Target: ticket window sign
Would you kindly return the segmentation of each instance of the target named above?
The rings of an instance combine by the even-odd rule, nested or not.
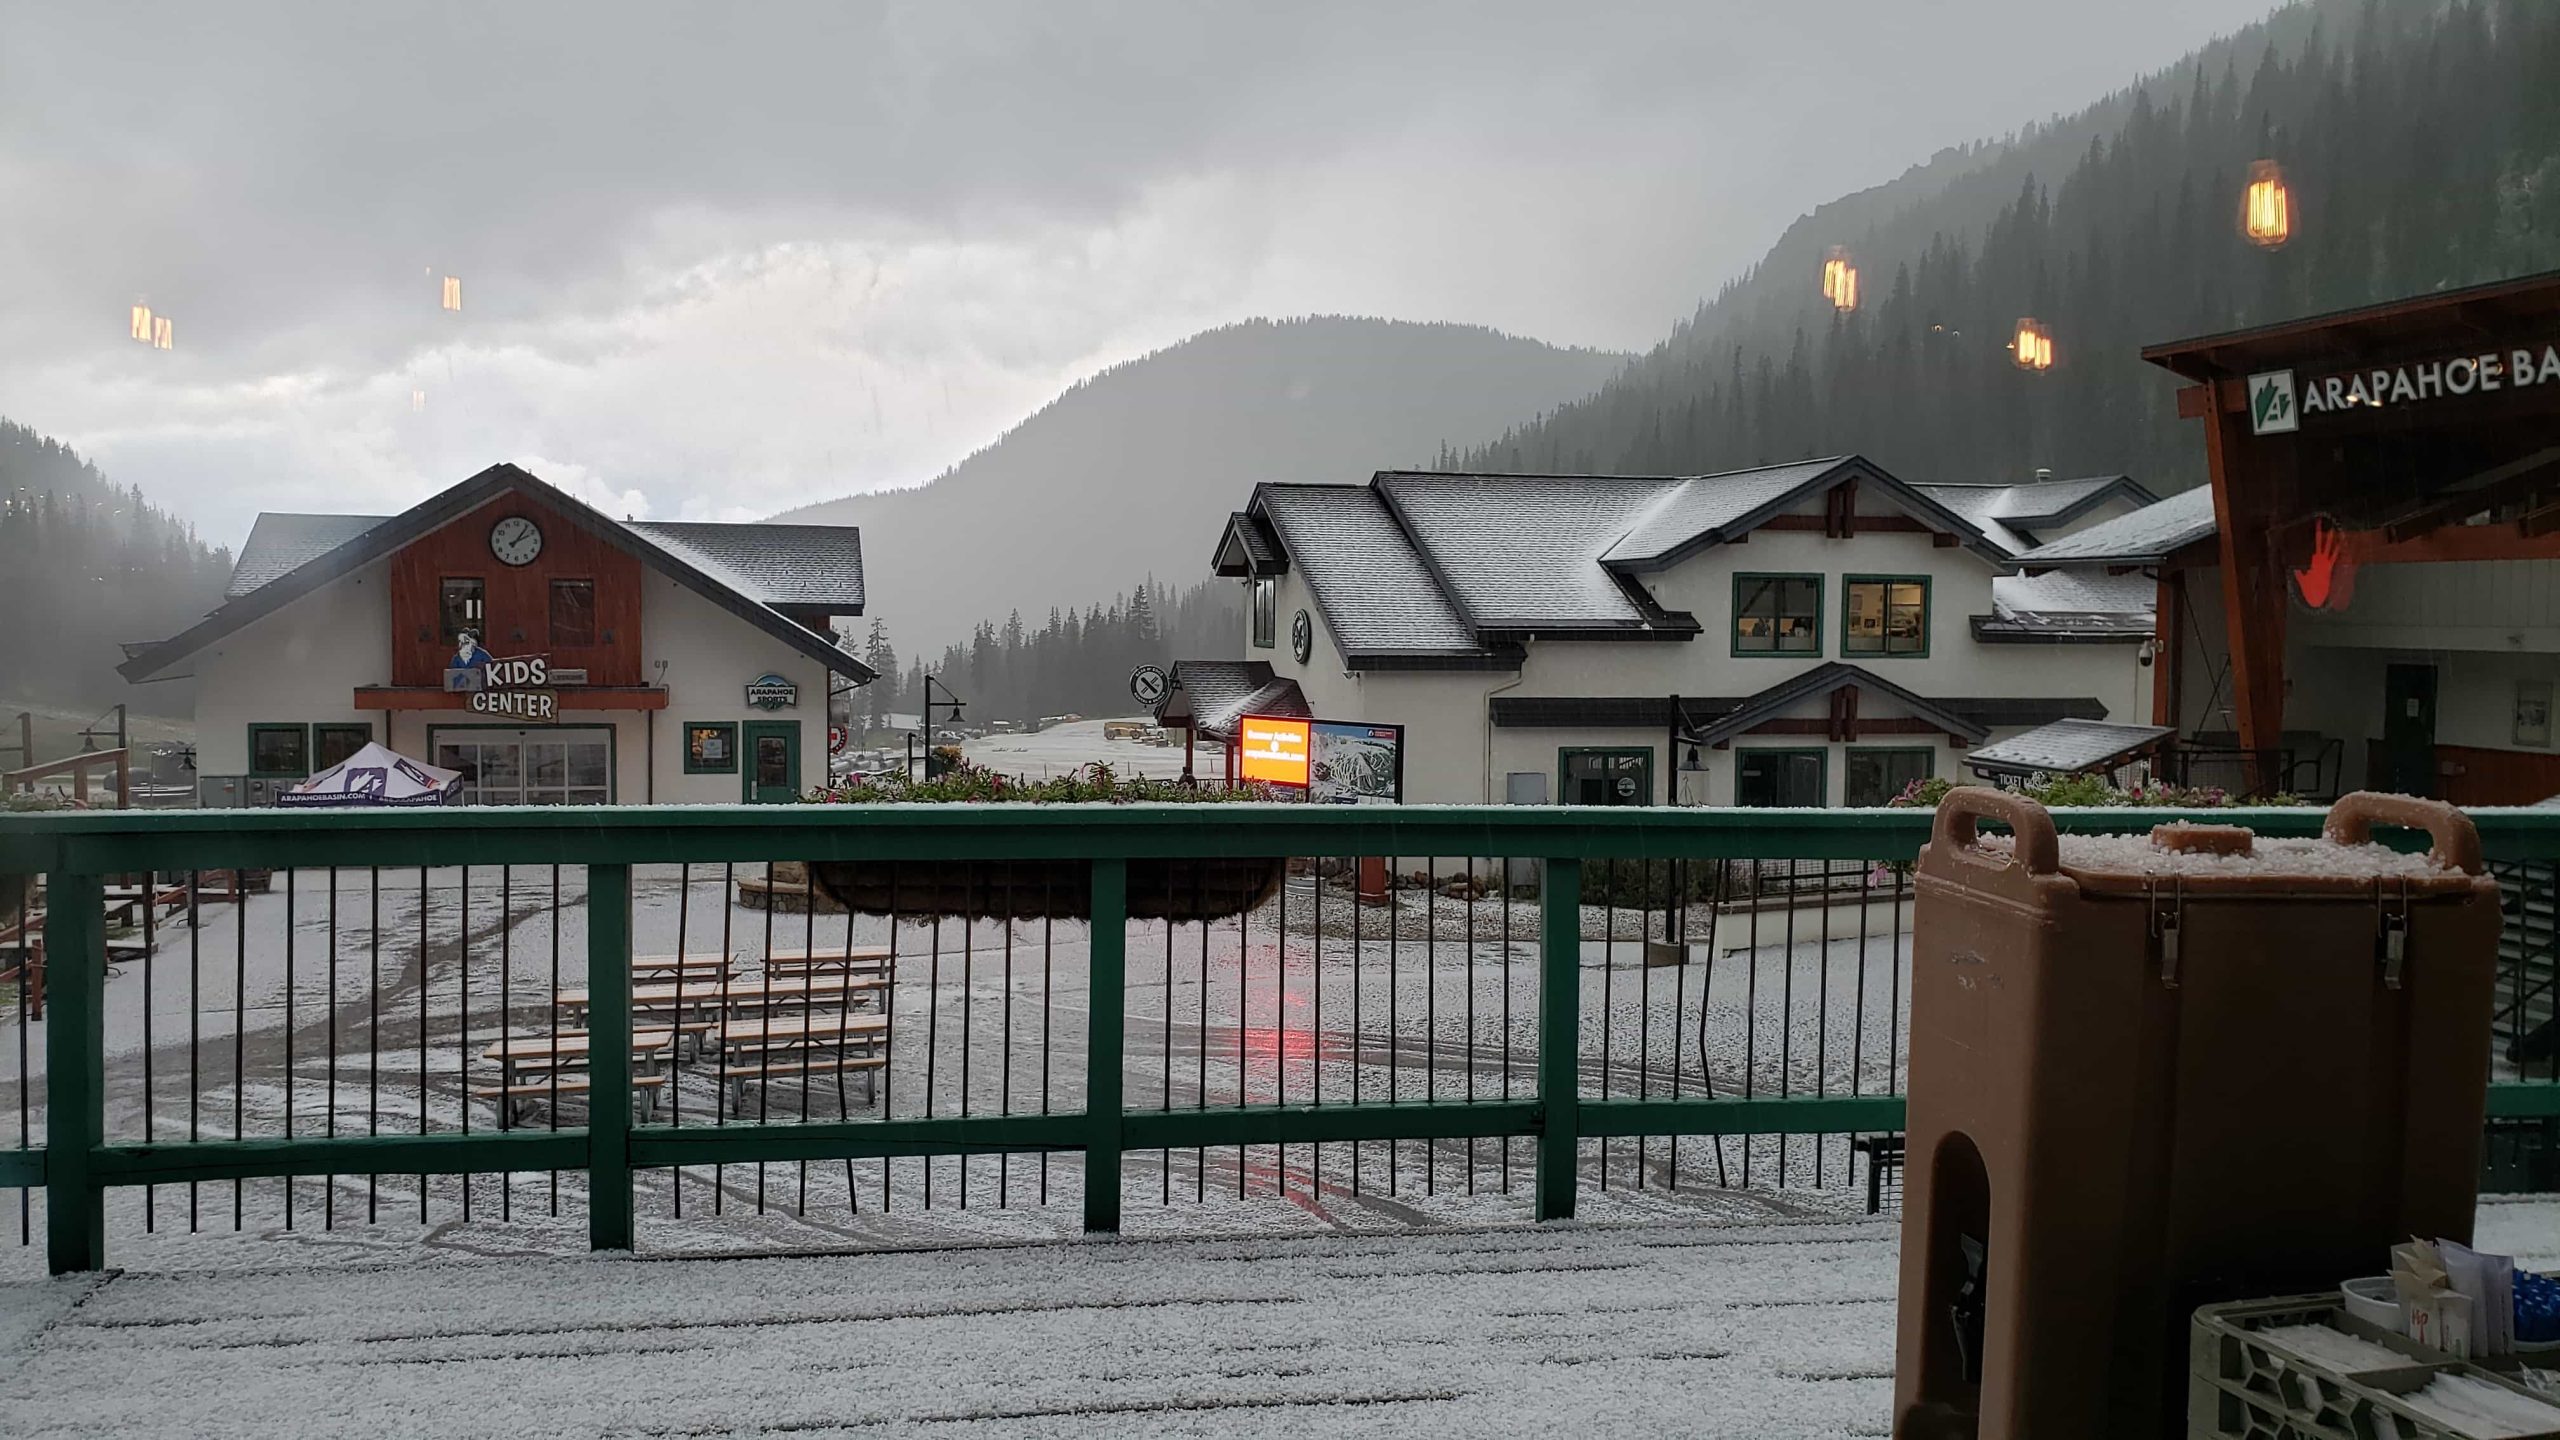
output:
[[[1238,779],[1302,789],[1310,784],[1312,721],[1305,719],[1248,716],[1237,722]]]

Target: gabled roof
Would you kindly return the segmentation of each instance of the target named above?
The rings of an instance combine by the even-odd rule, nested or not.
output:
[[[2067,525],[2110,501],[2122,500],[2138,507],[2154,503],[2158,497],[2128,476],[2118,475],[2008,483],[1932,483],[1915,486],[1967,518],[2015,555],[2034,547],[2033,532]]]
[[[1735,736],[1809,699],[1822,698],[1848,686],[1887,696],[1914,714],[1970,742],[1979,742],[1988,735],[1988,728],[1942,702],[1918,695],[1863,668],[1843,662],[1830,662],[1803,672],[1749,697],[1727,715],[1699,729],[1691,738],[1697,743],[1712,745]]]
[[[2034,548],[2018,558],[2029,569],[2065,565],[2134,565],[2159,563],[2188,545],[2216,536],[2218,527],[2210,486],[2198,486],[2132,512],[2100,523],[2080,533]]]
[[[858,536],[819,542],[812,536],[777,537],[788,558],[764,559],[752,534],[707,543],[699,531],[818,532],[840,527],[659,525],[614,520],[512,464],[500,463],[392,518],[281,516],[272,528],[262,516],[235,572],[232,597],[187,631],[167,640],[133,649],[118,673],[141,681],[333,580],[383,557],[511,491],[525,492],[577,525],[858,684],[874,679],[874,672],[828,639],[776,611],[777,604],[860,609]],[[810,563],[814,554],[836,567],[851,564],[853,577],[794,577],[780,573],[786,563]],[[334,546],[319,543],[334,532],[342,536]],[[254,554],[260,569],[243,576]],[[245,589],[243,581],[274,570]]]
[[[1249,512],[1240,511],[1232,513],[1213,559],[1212,571],[1221,576],[1262,578],[1285,573],[1288,567],[1285,550],[1262,517]]]
[[[360,536],[386,519],[380,516],[289,513],[259,513],[237,559],[225,593],[227,599],[237,599]]]
[[[2141,572],[2118,574],[2090,567],[1993,578],[1993,614],[1970,617],[1976,640],[2000,642],[2073,640],[2135,642],[2153,635],[2157,582]]]
[[[1257,661],[1193,660],[1178,662],[1172,669],[1171,683],[1154,713],[1160,723],[1190,726],[1201,738],[1228,739],[1238,718],[1249,715],[1312,718],[1313,713],[1295,680],[1276,678],[1270,663]]]
[[[1313,593],[1335,641],[1355,669],[1364,657],[1392,656],[1482,659],[1492,655],[1449,598],[1373,487],[1350,485],[1263,485],[1254,492],[1253,512],[1266,520]]]

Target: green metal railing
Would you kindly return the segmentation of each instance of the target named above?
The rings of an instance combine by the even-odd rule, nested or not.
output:
[[[703,807],[385,812],[99,812],[0,817],[0,871],[47,875],[46,949],[54,958],[44,1036],[46,1133],[43,1147],[0,1152],[0,1184],[46,1192],[48,1264],[58,1273],[104,1265],[108,1188],[280,1176],[587,1171],[589,1243],[602,1250],[632,1247],[634,1169],[763,1162],[1074,1151],[1084,1157],[1083,1226],[1094,1232],[1120,1228],[1120,1159],[1127,1150],[1523,1136],[1534,1146],[1534,1214],[1552,1220],[1575,1213],[1578,1143],[1608,1137],[1838,1134],[1898,1130],[1903,1104],[1897,1095],[1596,1099],[1579,1094],[1583,864],[1594,861],[1754,859],[1908,861],[1928,835],[1928,813],[1445,807],[1384,809],[1225,805],[1220,807]],[[105,1126],[102,876],[224,868],[496,866],[585,865],[593,1057],[587,1126],[544,1130],[110,1143]],[[682,1126],[632,1123],[630,969],[634,865],[762,860],[1090,861],[1092,1007],[1079,1111]],[[1544,862],[1534,1097],[1135,1110],[1125,1105],[1126,1007],[1103,1001],[1128,987],[1128,862],[1162,856],[1510,856]],[[2547,864],[2560,854],[2560,814],[2512,811],[2475,814],[2491,860]],[[2492,1118],[2560,1117],[2560,1083],[2505,1083],[2492,1089]],[[2058,815],[2065,830],[2133,832],[2174,816],[2130,809]],[[2217,812],[2271,835],[2316,834],[2319,811]]]

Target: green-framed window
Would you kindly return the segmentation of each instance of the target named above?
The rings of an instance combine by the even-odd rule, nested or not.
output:
[[[1828,805],[1827,773],[1828,751],[1823,748],[1781,747],[1736,748],[1735,804],[1752,808],[1818,808]]]
[[[1928,576],[1902,575],[1843,575],[1842,656],[1921,658],[1929,654],[1931,580]]]
[[[1252,580],[1250,598],[1252,641],[1253,648],[1270,649],[1276,646],[1277,579],[1264,577]]]
[[[1734,577],[1731,653],[1735,656],[1818,657],[1821,653],[1822,576],[1815,574],[1778,574],[1738,573]]]
[[[733,721],[715,722],[688,722],[683,725],[683,774],[730,774],[738,772],[738,723]]]
[[[252,778],[301,779],[311,775],[311,734],[308,725],[297,723],[252,723],[247,726],[248,771]]]
[[[336,766],[373,741],[373,729],[369,723],[317,723],[312,726],[311,766],[314,773]]]
[[[1563,804],[1617,806],[1653,804],[1652,770],[1653,754],[1651,747],[1570,747],[1558,749],[1558,802]]]
[[[1912,784],[1933,778],[1936,750],[1928,747],[1852,747],[1845,752],[1844,803],[1850,807],[1872,807],[1886,805]]]

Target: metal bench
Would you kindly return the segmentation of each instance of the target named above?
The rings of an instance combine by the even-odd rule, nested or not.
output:
[[[1884,1179],[1889,1174],[1899,1178],[1903,1168],[1905,1136],[1899,1134],[1856,1137],[1851,1142],[1852,1151],[1865,1153],[1868,1157],[1867,1190],[1867,1214],[1880,1213]]]

